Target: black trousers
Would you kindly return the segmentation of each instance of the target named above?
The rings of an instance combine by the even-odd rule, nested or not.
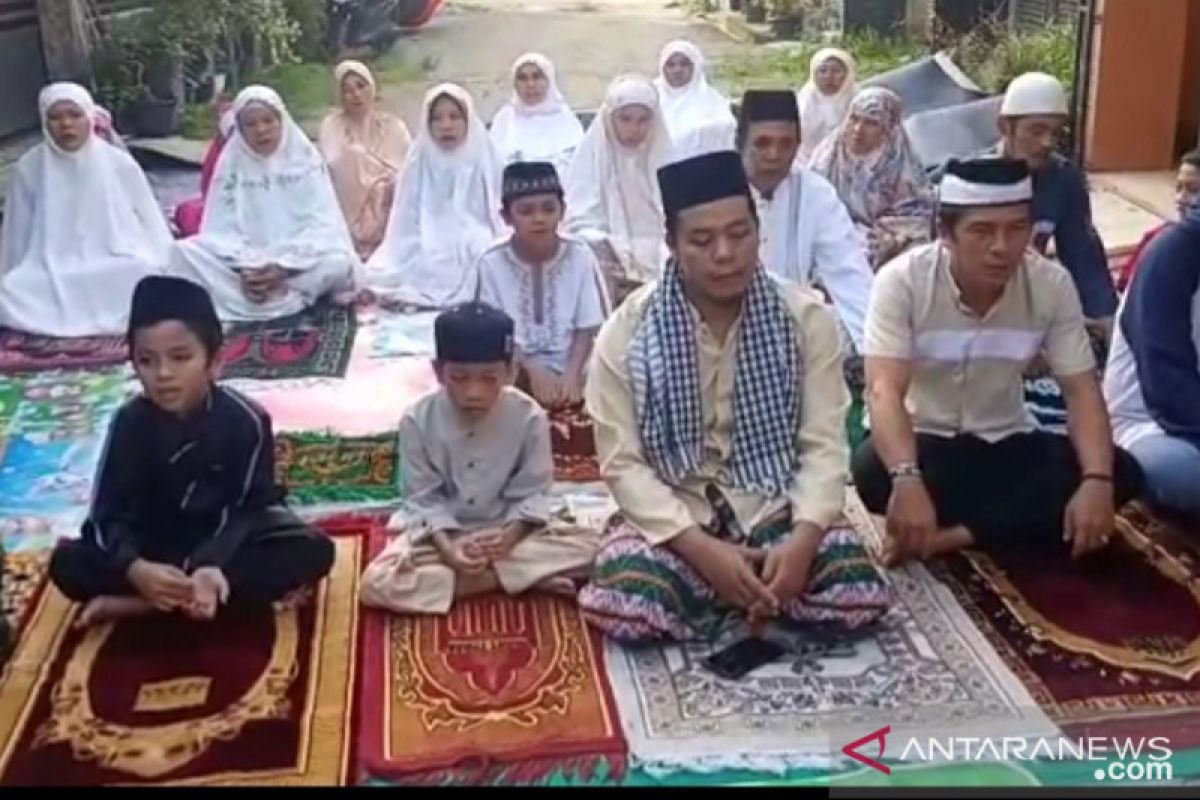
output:
[[[323,533],[304,523],[290,511],[280,508],[266,509],[255,522],[255,528],[222,569],[230,588],[230,603],[241,605],[264,605],[279,599],[294,589],[319,581],[330,571],[334,558],[334,545]],[[53,551],[49,566],[49,577],[65,596],[76,602],[85,602],[99,596],[133,595],[137,593],[124,574],[112,567],[107,554],[89,540],[75,540],[61,543]],[[183,558],[151,558],[151,560],[181,564]]]
[[[1065,508],[1080,484],[1081,470],[1068,437],[1041,431],[1013,435],[993,443],[971,435],[948,437],[917,434],[918,460],[926,487],[935,506],[939,527],[963,526],[971,532],[980,550],[996,550],[1014,547],[1061,546]],[[892,491],[891,479],[868,437],[853,456],[852,471],[857,491],[871,513],[885,515]],[[1141,493],[1142,475],[1138,464],[1126,451],[1116,448],[1114,471],[1114,501],[1117,509]]]

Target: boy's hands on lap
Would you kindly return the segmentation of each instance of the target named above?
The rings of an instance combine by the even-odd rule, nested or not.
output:
[[[461,535],[452,540],[444,536],[434,536],[434,543],[444,563],[457,573],[468,575],[476,575],[485,571],[490,564],[471,535]]]
[[[577,405],[583,401],[584,382],[580,374],[569,373],[564,375],[561,381],[562,389],[562,402],[566,405]]]
[[[140,595],[159,611],[169,611],[190,605],[194,597],[194,589],[193,580],[180,569],[172,565],[137,559],[131,564],[126,573],[127,578]]]
[[[553,408],[561,405],[564,400],[565,389],[562,377],[548,370],[530,363],[525,363],[524,368],[529,378],[531,392],[537,401],[548,408]]]
[[[504,557],[513,549],[523,536],[522,526],[516,525],[509,525],[504,527],[490,528],[478,531],[471,535],[481,555],[490,562]]]
[[[191,603],[185,609],[191,618],[201,620],[210,620],[214,618],[218,607],[228,601],[230,590],[227,579],[218,567],[203,567],[195,571],[191,578],[193,590]]]

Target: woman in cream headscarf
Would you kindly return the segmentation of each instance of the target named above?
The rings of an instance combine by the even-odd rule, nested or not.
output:
[[[638,285],[657,278],[667,255],[664,239],[664,217],[657,181],[657,170],[670,160],[672,149],[655,86],[643,76],[631,75],[619,77],[610,85],[603,104],[588,129],[569,170],[566,189],[566,227],[592,244],[609,281],[614,305]]]
[[[446,83],[434,87],[425,94],[420,128],[397,187],[385,239],[367,266],[368,287],[386,304],[439,308],[474,298],[474,265],[479,256],[502,232],[500,185],[501,168],[496,152],[468,92],[460,86]]]
[[[328,164],[334,187],[358,254],[364,259],[368,259],[383,240],[398,171],[403,164],[411,143],[409,129],[399,118],[376,108],[377,89],[372,73],[363,63],[344,60],[335,70],[340,108],[329,115],[322,124],[319,141],[321,151]]]
[[[735,149],[736,123],[729,100],[708,83],[705,59],[697,46],[685,39],[669,42],[661,51],[659,63],[659,74],[654,83],[660,95],[664,118],[672,139],[675,159],[682,159],[715,151]]]
[[[882,87],[870,87],[858,93],[851,103],[848,116],[835,132],[824,140],[812,158],[810,168],[827,179],[835,188],[868,245],[872,267],[877,268],[912,245],[925,242],[930,235],[933,208],[931,184],[904,128],[902,116],[902,101],[893,91]]]
[[[540,53],[525,53],[512,64],[512,79],[514,90],[511,100],[498,111],[491,124],[490,135],[502,163],[542,161],[554,164],[561,178],[584,134],[582,125],[560,92],[553,63]]]
[[[18,160],[10,182],[0,240],[0,326],[35,334],[65,337],[124,333],[133,288],[143,276],[164,269],[172,237],[144,174],[131,156],[109,144],[93,132],[96,108],[89,92],[73,83],[56,83],[44,88],[38,98],[45,140]]]
[[[802,166],[806,166],[819,145],[841,124],[847,114],[850,102],[856,90],[856,65],[852,55],[838,48],[824,48],[815,53],[810,62],[810,78],[798,93],[798,102],[801,119],[801,145],[797,160]]]
[[[345,300],[354,287],[354,275],[359,264],[324,161],[318,151],[291,117],[278,93],[266,86],[250,86],[239,93],[232,108],[237,127],[220,155],[198,236],[176,242],[170,269],[207,287],[222,320],[266,320],[296,313],[333,294]]]

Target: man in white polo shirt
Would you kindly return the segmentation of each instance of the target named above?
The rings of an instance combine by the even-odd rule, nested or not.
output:
[[[855,455],[853,469],[858,491],[871,512],[888,516],[884,559],[891,564],[912,557],[926,558],[966,547],[995,550],[1067,542],[1075,557],[1105,546],[1113,530],[1115,509],[1138,493],[1141,472],[1128,454],[1114,451],[1108,416],[1100,390],[1079,298],[1068,271],[1030,251],[1032,184],[1024,162],[994,159],[949,163],[939,189],[939,241],[907,252],[877,274],[868,311],[865,349],[871,436]],[[1023,403],[1022,372],[1041,350],[1066,399],[1070,438],[1040,430]]]

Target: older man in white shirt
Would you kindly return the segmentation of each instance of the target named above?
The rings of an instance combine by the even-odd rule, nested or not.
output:
[[[831,297],[836,311],[857,350],[861,351],[866,312],[872,279],[865,242],[861,239],[834,187],[826,179],[808,169],[793,165],[800,145],[800,124],[795,92],[780,90],[750,90],[744,94],[739,116],[738,139],[760,221],[760,251],[763,262],[770,272],[803,286],[819,283]]]

